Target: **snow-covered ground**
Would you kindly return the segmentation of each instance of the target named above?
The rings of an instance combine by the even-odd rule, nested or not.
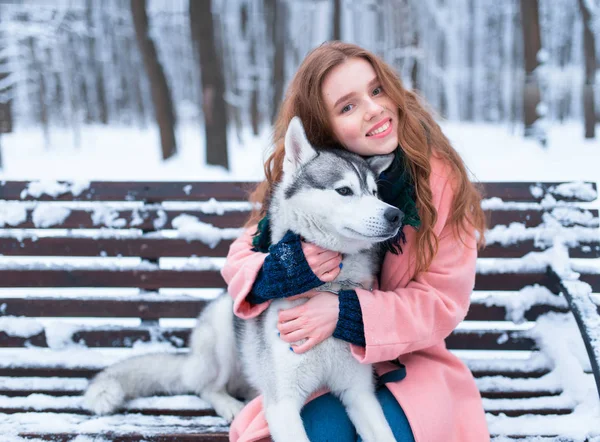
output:
[[[152,127],[143,130],[136,128],[105,128],[101,126],[84,127],[77,138],[71,130],[55,128],[51,132],[51,139],[48,146],[40,129],[24,129],[5,135],[0,139],[4,167],[0,172],[0,179],[169,180],[259,180],[263,177],[262,166],[265,150],[269,148],[270,128],[264,128],[259,137],[254,137],[249,131],[243,132],[241,141],[232,130],[229,135],[231,172],[218,167],[204,166],[204,144],[202,127],[183,123],[178,130],[179,154],[166,162],[161,160],[157,131]],[[535,141],[521,138],[522,128],[500,125],[441,122],[443,129],[476,178],[482,181],[558,181],[569,180],[600,181],[600,125],[597,140],[584,140],[582,124],[574,122],[549,126],[549,142],[545,148]]]

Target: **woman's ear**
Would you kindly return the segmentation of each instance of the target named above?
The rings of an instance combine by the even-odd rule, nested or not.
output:
[[[395,155],[394,152],[390,154],[373,156],[366,159],[366,160],[371,168],[376,174],[377,177],[384,171],[390,167],[394,159]]]

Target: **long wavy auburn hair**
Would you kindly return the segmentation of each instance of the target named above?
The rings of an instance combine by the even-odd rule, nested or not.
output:
[[[261,203],[252,213],[246,226],[254,225],[266,214],[274,185],[282,179],[282,167],[285,153],[284,140],[289,123],[294,116],[300,117],[310,143],[321,148],[340,148],[339,142],[334,138],[322,92],[322,83],[329,72],[335,67],[354,57],[360,57],[370,62],[378,77],[383,90],[399,107],[398,139],[415,184],[417,208],[422,222],[416,236],[416,273],[427,270],[438,249],[438,239],[432,230],[438,216],[432,201],[432,193],[429,183],[431,170],[430,157],[434,152],[449,164],[453,174],[454,199],[449,220],[456,235],[464,242],[461,232],[469,236],[478,231],[477,245],[480,249],[484,244],[485,215],[480,205],[482,197],[478,187],[469,180],[464,163],[434,120],[431,113],[416,94],[404,88],[399,77],[392,68],[377,56],[359,46],[337,41],[331,41],[320,45],[308,54],[299,68],[288,88],[274,125],[273,148],[264,165],[266,180],[258,184],[250,196],[251,203]]]

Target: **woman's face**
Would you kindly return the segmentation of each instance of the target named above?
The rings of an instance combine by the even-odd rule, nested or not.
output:
[[[394,151],[398,145],[398,108],[382,88],[378,78],[373,68],[369,62],[361,58],[352,58],[330,70],[324,80],[322,86],[322,92],[328,112],[329,120],[336,138],[347,150],[363,156],[367,156],[388,154]]]

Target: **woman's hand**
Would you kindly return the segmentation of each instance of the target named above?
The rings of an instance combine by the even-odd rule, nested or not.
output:
[[[310,243],[302,242],[302,249],[308,264],[317,278],[324,282],[331,282],[340,274],[340,265],[342,258],[340,253],[324,249],[316,245]]]
[[[302,344],[290,346],[295,353],[302,354],[332,335],[336,327],[339,315],[339,301],[338,296],[332,293],[314,290],[298,296],[311,298],[306,303],[289,309],[281,310],[279,313],[277,327],[280,333],[280,338],[289,343],[300,341],[306,339]]]

